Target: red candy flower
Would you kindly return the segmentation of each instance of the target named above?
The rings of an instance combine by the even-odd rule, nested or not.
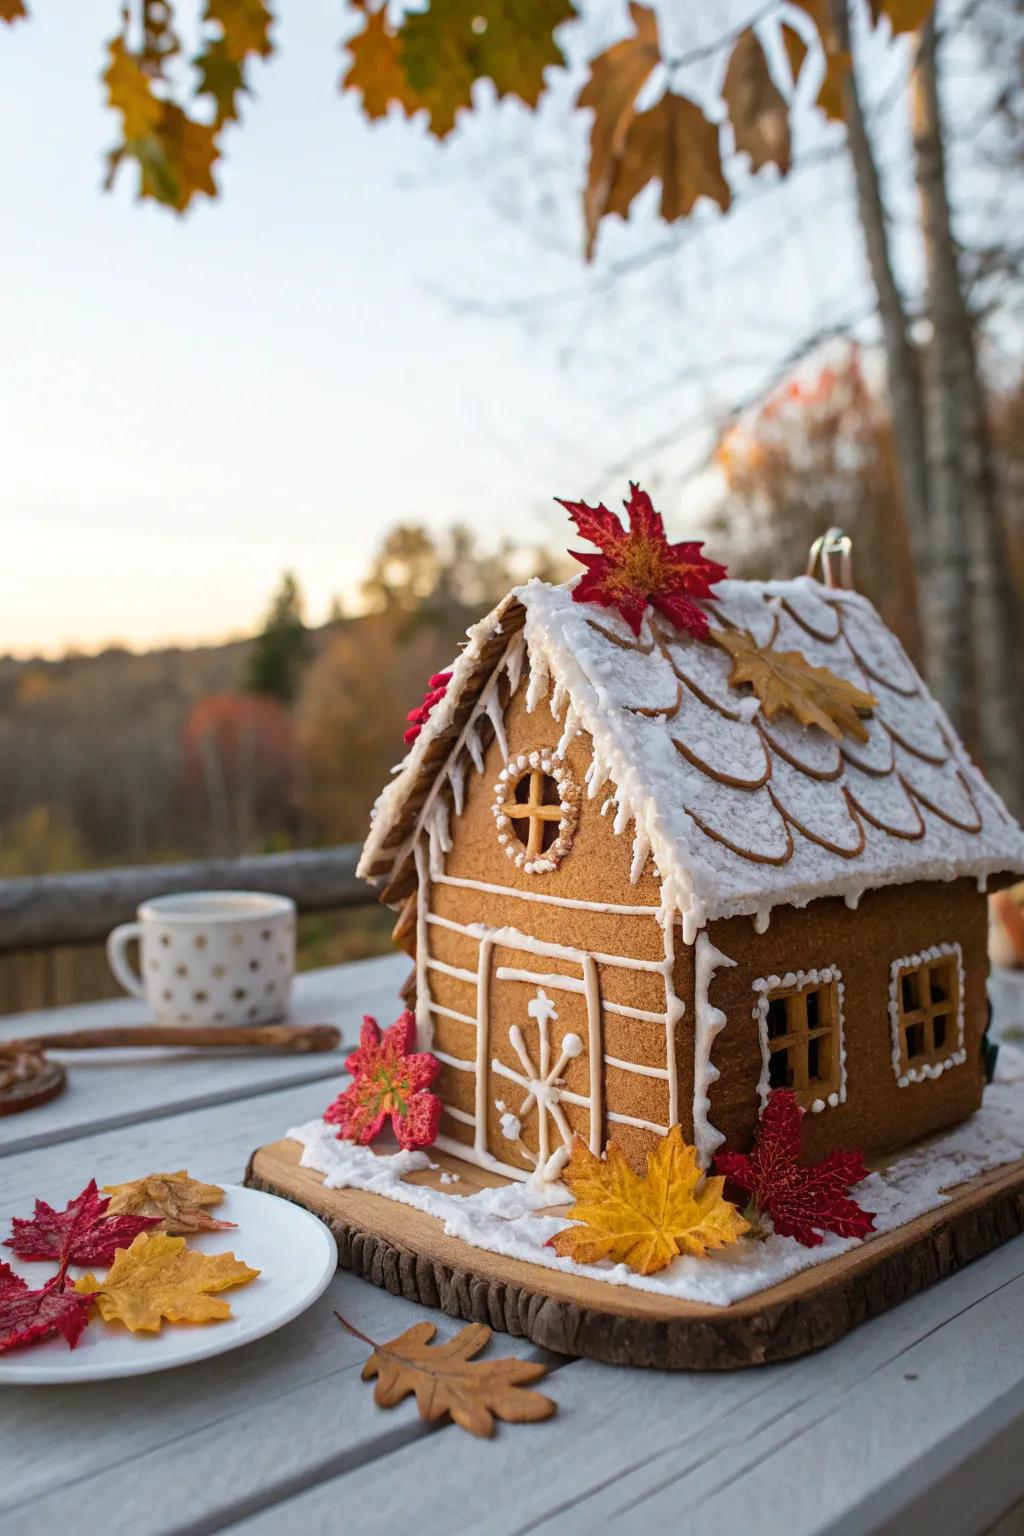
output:
[[[410,746],[419,735],[431,712],[436,705],[444,696],[452,675],[451,671],[444,671],[432,675],[428,682],[428,689],[421,704],[409,711],[406,717],[410,724],[403,734],[403,741]]]
[[[709,628],[706,614],[693,599],[713,596],[712,586],[726,576],[726,567],[702,555],[702,542],[668,543],[660,513],[656,512],[647,493],[631,482],[629,500],[624,503],[629,517],[629,529],[624,529],[616,516],[602,505],[595,506],[559,499],[584,537],[597,546],[601,553],[569,552],[588,569],[573,591],[574,600],[616,608],[635,635],[640,633],[643,614],[648,604],[658,609],[676,628],[705,639]]]
[[[848,1190],[869,1174],[859,1150],[834,1151],[815,1165],[800,1164],[802,1109],[791,1089],[773,1090],[764,1109],[752,1154],[724,1152],[715,1158],[715,1171],[748,1193],[757,1214],[770,1216],[776,1234],[793,1237],[806,1247],[821,1245],[824,1230],[841,1236],[863,1238],[874,1229],[874,1216],[848,1197]]]
[[[441,1099],[426,1090],[440,1072],[440,1063],[430,1053],[411,1051],[415,1041],[415,1016],[407,1010],[383,1035],[373,1017],[365,1016],[358,1049],[351,1053],[345,1063],[354,1080],[323,1113],[325,1122],[339,1126],[338,1138],[367,1145],[377,1136],[389,1116],[399,1144],[406,1150],[430,1146],[437,1136],[441,1111]]]

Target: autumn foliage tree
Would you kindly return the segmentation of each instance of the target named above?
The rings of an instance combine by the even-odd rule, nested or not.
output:
[[[186,721],[182,741],[183,771],[186,792],[208,820],[212,847],[222,855],[238,855],[252,850],[253,840],[261,833],[287,831],[293,795],[294,743],[292,720],[281,702],[270,697],[228,693],[205,697],[194,706]]]

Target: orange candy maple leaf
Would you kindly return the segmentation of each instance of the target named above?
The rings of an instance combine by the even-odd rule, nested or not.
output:
[[[869,1175],[859,1150],[835,1150],[816,1164],[800,1164],[803,1111],[791,1089],[773,1090],[764,1109],[752,1153],[722,1152],[715,1159],[715,1171],[747,1193],[758,1213],[770,1217],[776,1234],[793,1238],[806,1247],[820,1246],[825,1230],[843,1237],[863,1238],[874,1229],[874,1216],[848,1197],[848,1190]]]
[[[567,1215],[576,1224],[559,1232],[548,1241],[560,1257],[568,1257],[584,1265],[607,1259],[626,1264],[637,1273],[648,1275],[663,1269],[679,1255],[702,1257],[709,1251],[733,1243],[748,1230],[748,1223],[723,1196],[723,1178],[705,1178],[693,1147],[685,1143],[677,1124],[648,1156],[646,1175],[639,1176],[617,1144],[611,1143],[603,1160],[577,1141],[562,1177],[576,1200]]]
[[[323,1114],[324,1122],[339,1126],[338,1138],[368,1145],[381,1131],[388,1117],[400,1145],[407,1150],[430,1146],[438,1134],[442,1101],[428,1089],[440,1070],[441,1063],[429,1052],[414,1053],[415,1017],[408,1009],[383,1034],[372,1017],[364,1016],[359,1047],[347,1057],[346,1066],[354,1081],[338,1096]]]
[[[631,482],[629,499],[624,503],[629,519],[628,529],[602,504],[596,507],[557,498],[571,516],[582,536],[598,547],[601,554],[569,551],[587,570],[573,590],[573,600],[616,608],[635,635],[639,635],[646,606],[657,608],[677,628],[704,639],[710,634],[707,616],[693,599],[712,597],[714,584],[726,577],[726,567],[702,555],[702,542],[668,543],[661,516],[653,507],[649,495]]]

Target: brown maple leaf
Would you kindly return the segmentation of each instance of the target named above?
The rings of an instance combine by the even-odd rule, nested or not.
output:
[[[722,90],[734,133],[737,150],[748,152],[752,170],[756,172],[768,164],[775,164],[784,176],[790,168],[791,142],[788,110],[786,102],[772,79],[765,53],[753,28],[748,28],[738,37],[728,64]]]
[[[270,28],[273,24],[274,17],[263,0],[206,0],[206,20],[220,24],[227,50],[234,59],[241,59],[251,52],[265,58],[272,53],[274,45],[270,37]]]
[[[646,1175],[638,1175],[618,1145],[611,1143],[603,1160],[577,1141],[561,1178],[576,1199],[567,1216],[576,1224],[559,1232],[548,1241],[558,1254],[584,1265],[606,1260],[625,1263],[637,1273],[648,1275],[663,1269],[679,1255],[702,1257],[709,1251],[734,1243],[749,1227],[734,1206],[723,1198],[724,1178],[706,1178],[698,1164],[695,1149],[684,1142],[680,1128],[676,1124],[648,1157]]]
[[[592,258],[599,222],[608,208],[608,200],[625,147],[627,134],[636,114],[636,100],[640,90],[660,60],[658,28],[654,11],[631,0],[630,14],[635,34],[615,44],[591,61],[589,78],[581,90],[577,105],[594,111],[590,143],[590,154],[584,200],[587,261]]]
[[[199,1232],[224,1230],[234,1227],[235,1223],[215,1219],[203,1208],[220,1204],[225,1193],[219,1185],[203,1183],[191,1178],[184,1169],[174,1173],[154,1173],[133,1181],[104,1187],[104,1192],[112,1196],[106,1214],[110,1216],[129,1214],[162,1218],[161,1230],[170,1234],[191,1234]]]
[[[0,0],[0,21],[12,24],[18,20],[27,18],[28,13],[22,0]]]
[[[729,654],[733,661],[729,682],[734,688],[749,683],[760,702],[765,716],[770,719],[783,712],[790,712],[801,724],[818,726],[836,740],[846,733],[863,742],[869,738],[861,716],[870,714],[878,701],[873,696],[824,667],[813,666],[799,651],[780,652],[760,646],[749,632],[739,629],[710,631],[709,638]]]
[[[800,34],[790,25],[783,23],[781,29],[782,40],[789,64],[792,84],[795,89],[803,64],[809,51],[807,43]]]
[[[203,1323],[223,1320],[231,1315],[230,1305],[213,1293],[249,1282],[260,1274],[230,1253],[211,1255],[188,1249],[184,1239],[157,1232],[141,1233],[127,1249],[119,1250],[105,1278],[99,1281],[91,1272],[77,1281],[74,1289],[78,1294],[94,1296],[104,1321],[122,1323],[131,1331],[159,1332],[164,1319],[171,1322]]]
[[[434,1421],[448,1414],[457,1425],[480,1438],[493,1435],[496,1418],[508,1422],[533,1422],[545,1419],[557,1411],[553,1400],[523,1385],[547,1374],[546,1364],[510,1358],[474,1360],[491,1338],[491,1328],[471,1322],[446,1343],[432,1344],[437,1328],[432,1322],[420,1322],[389,1342],[378,1345],[336,1313],[339,1324],[374,1350],[361,1371],[363,1381],[378,1378],[373,1398],[379,1407],[390,1408],[414,1393],[421,1419]]]
[[[688,99],[668,91],[654,107],[634,118],[627,131],[623,149],[607,198],[606,212],[626,216],[635,195],[652,180],[661,181],[662,191],[659,209],[662,219],[670,223],[689,214],[700,196],[709,196],[724,212],[731,203],[731,191],[722,171],[718,126],[708,121],[699,107]]]
[[[934,7],[934,0],[870,0],[870,10],[873,23],[877,25],[883,18],[888,19],[894,36],[899,34],[918,30],[924,24]]]

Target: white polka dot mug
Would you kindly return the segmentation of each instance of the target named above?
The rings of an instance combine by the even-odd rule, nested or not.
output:
[[[276,1021],[287,1013],[295,962],[295,906],[290,898],[255,892],[227,891],[185,893],[154,898],[138,907],[137,921],[119,926],[108,936],[107,955],[115,977],[129,993],[148,1002],[160,1024],[251,1025]],[[128,962],[127,947],[138,941],[140,974]]]

